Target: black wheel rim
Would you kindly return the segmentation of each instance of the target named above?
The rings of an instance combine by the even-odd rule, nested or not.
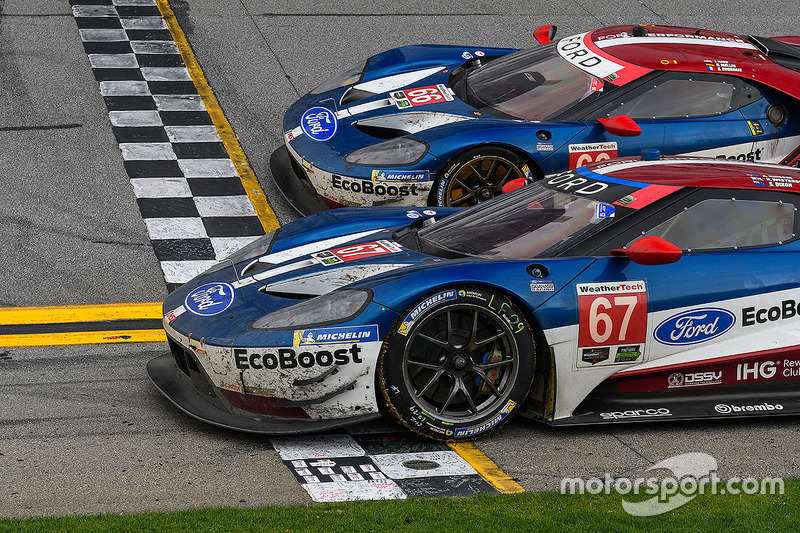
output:
[[[406,388],[414,403],[425,412],[442,421],[464,423],[480,420],[504,407],[514,385],[519,368],[519,351],[512,332],[504,320],[476,305],[462,304],[437,311],[421,320],[411,332],[403,354],[403,377]]]
[[[446,205],[454,207],[463,207],[470,206],[502,194],[502,187],[510,180],[524,177],[521,169],[506,159],[492,156],[475,159],[465,164],[455,171],[452,178],[447,186]]]

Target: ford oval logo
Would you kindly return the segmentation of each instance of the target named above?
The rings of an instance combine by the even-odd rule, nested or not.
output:
[[[235,296],[235,290],[233,286],[228,283],[222,282],[211,283],[206,284],[193,290],[184,300],[184,307],[193,314],[200,316],[212,316],[221,313],[230,307],[234,300]]]
[[[736,320],[735,315],[728,310],[716,308],[700,308],[683,312],[666,319],[658,325],[654,332],[655,339],[662,344],[673,345],[687,345],[700,343],[720,336],[732,328]]]
[[[329,140],[336,134],[338,127],[338,121],[334,112],[324,107],[314,107],[304,112],[301,118],[301,127],[303,131],[310,139],[321,142]]]

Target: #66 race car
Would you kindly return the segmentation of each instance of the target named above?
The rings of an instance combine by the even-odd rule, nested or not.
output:
[[[330,79],[293,104],[284,114],[285,146],[272,153],[271,171],[282,192],[304,215],[333,207],[364,205],[427,206],[468,206],[498,195],[507,180],[522,178],[534,179],[599,160],[640,154],[643,149],[658,149],[664,154],[682,154],[794,165],[800,155],[800,37],[759,37],[690,28],[662,26],[613,26],[552,41],[555,26],[547,26],[534,33],[542,45],[526,50],[449,46],[408,46],[383,52]]]
[[[347,426],[385,415],[420,434],[440,440],[469,439],[497,427],[519,412],[553,425],[789,414],[800,412],[800,215],[800,171],[789,167],[731,161],[657,157],[596,163],[546,178],[470,208],[365,208],[333,210],[305,217],[261,238],[169,295],[164,304],[164,324],[171,351],[149,362],[147,370],[156,387],[183,411],[218,426],[265,434],[294,434]]]

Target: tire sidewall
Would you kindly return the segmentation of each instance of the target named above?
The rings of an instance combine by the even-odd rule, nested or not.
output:
[[[523,167],[528,166],[531,179],[533,178],[532,169],[531,165],[523,158],[513,151],[499,146],[479,146],[465,151],[452,158],[440,173],[435,184],[433,194],[433,205],[444,208],[447,204],[448,186],[452,178],[466,165],[476,160],[487,157],[497,157],[505,160],[519,169],[524,174]]]
[[[393,417],[413,432],[439,440],[453,441],[470,439],[501,425],[521,408],[532,383],[535,365],[535,353],[532,330],[517,306],[499,292],[479,287],[457,287],[432,293],[417,302],[399,317],[386,338],[378,362],[378,384],[388,409]],[[403,371],[405,347],[428,315],[439,312],[449,307],[463,304],[469,304],[481,307],[483,312],[504,322],[508,326],[517,350],[519,360],[515,379],[504,399],[479,418],[460,423],[444,421],[425,411],[414,400],[406,388]]]

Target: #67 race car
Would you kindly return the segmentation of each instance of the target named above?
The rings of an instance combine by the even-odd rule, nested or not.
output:
[[[639,155],[643,149],[656,149],[665,154],[682,154],[794,165],[800,156],[800,37],[760,37],[691,28],[660,26],[613,26],[552,41],[555,26],[547,26],[534,33],[542,45],[526,50],[431,45],[408,46],[383,52],[330,79],[293,104],[284,115],[285,145],[272,154],[271,171],[284,195],[303,215],[333,207],[364,205],[427,206],[469,206],[500,194],[505,181],[521,178],[534,179],[603,159]]]
[[[171,351],[149,362],[147,370],[157,388],[187,414],[220,426],[264,434],[294,434],[347,426],[385,415],[417,433],[439,440],[466,440],[496,428],[518,412],[552,425],[584,424],[787,414],[800,412],[800,215],[800,171],[791,167],[723,160],[655,157],[601,162],[551,176],[470,208],[364,208],[327,211],[295,221],[262,238],[170,294],[164,303],[164,324]]]

